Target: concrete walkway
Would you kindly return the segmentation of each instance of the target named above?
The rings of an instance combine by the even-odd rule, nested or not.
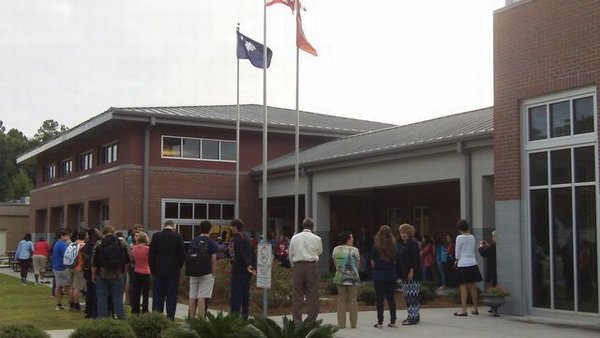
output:
[[[336,337],[359,338],[364,338],[376,335],[379,338],[395,338],[401,335],[413,338],[451,337],[472,338],[535,338],[539,337],[548,338],[567,338],[592,337],[596,338],[600,336],[600,319],[595,325],[584,322],[568,321],[528,316],[514,316],[504,315],[500,317],[492,317],[488,316],[486,307],[481,307],[481,312],[479,316],[470,315],[466,317],[453,317],[454,308],[448,309],[441,308],[421,310],[421,321],[418,325],[410,326],[400,326],[396,328],[390,328],[386,326],[382,329],[373,328],[373,325],[376,321],[376,311],[364,311],[359,313],[358,320],[358,328],[354,329],[347,328],[339,330]],[[324,323],[337,324],[337,313],[324,313],[319,315],[319,319],[323,319]],[[48,333],[54,338],[67,338],[73,330],[49,330]],[[184,320],[187,315],[187,305],[178,303],[176,317]],[[17,274],[6,268],[0,268],[0,272],[19,278]],[[406,310],[398,310],[398,317],[403,319],[406,315]],[[281,316],[274,316],[273,319],[281,323]],[[390,319],[388,313],[385,313],[386,319]]]

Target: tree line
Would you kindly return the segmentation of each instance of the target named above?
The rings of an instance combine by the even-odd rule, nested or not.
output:
[[[14,128],[7,131],[2,120],[0,120],[0,202],[4,202],[21,198],[29,195],[35,184],[35,165],[17,165],[16,160],[19,155],[55,137],[68,129],[68,128],[53,119],[49,119],[44,121],[33,137],[29,138],[20,131]]]

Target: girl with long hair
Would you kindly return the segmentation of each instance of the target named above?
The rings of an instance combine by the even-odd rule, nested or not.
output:
[[[373,277],[373,281],[376,293],[377,323],[374,327],[379,328],[383,328],[384,314],[384,299],[387,299],[390,315],[390,320],[389,327],[397,327],[396,322],[396,306],[394,293],[396,280],[396,241],[388,225],[382,225],[379,229],[374,238],[374,244],[371,254],[371,264]]]

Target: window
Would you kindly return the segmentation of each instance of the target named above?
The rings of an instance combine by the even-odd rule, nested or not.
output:
[[[228,225],[234,218],[235,203],[230,201],[200,200],[174,199],[163,199],[163,210],[162,208],[163,221],[170,220],[174,221],[178,225],[177,229],[183,237],[185,241],[191,241],[195,236],[199,235],[199,225],[202,220],[210,220],[214,226],[219,226]]]
[[[86,170],[92,169],[93,165],[93,152],[91,151],[90,151],[82,153],[79,157],[79,170],[83,171]]]
[[[571,311],[598,313],[598,284],[593,282],[597,267],[597,185],[597,137],[595,131],[596,110],[594,88],[586,93],[574,93],[557,98],[542,98],[543,105],[535,102],[526,103],[523,111],[526,116],[523,120],[528,124],[525,146],[526,172],[526,190],[531,247],[531,298],[533,307]]]
[[[118,158],[118,144],[117,142],[113,142],[113,143],[106,145],[101,148],[100,158],[101,164],[108,164],[114,162],[116,162]]]
[[[594,100],[593,96],[584,96],[570,99],[555,100],[541,105],[534,105],[527,108],[528,136],[529,141],[543,140],[581,134],[590,133],[594,133]]]
[[[107,204],[102,204],[100,208],[100,219],[103,223],[107,221],[109,221],[109,205]]]
[[[51,181],[55,179],[56,179],[56,164],[49,164],[51,165],[47,165],[44,169],[43,177],[44,181]]]
[[[65,159],[67,160],[63,160],[61,164],[61,176],[66,176],[70,175],[73,171],[73,160],[71,159]]]
[[[188,138],[169,136],[162,136],[162,157],[167,158],[174,158],[200,160],[225,161],[236,161],[236,142],[232,141],[194,138]]]

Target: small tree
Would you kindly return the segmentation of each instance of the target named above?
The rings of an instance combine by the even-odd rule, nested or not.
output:
[[[18,199],[22,197],[29,196],[30,191],[33,189],[33,183],[30,178],[28,174],[21,168],[18,173],[12,177],[12,178],[9,182],[8,186],[7,193],[9,199]]]

